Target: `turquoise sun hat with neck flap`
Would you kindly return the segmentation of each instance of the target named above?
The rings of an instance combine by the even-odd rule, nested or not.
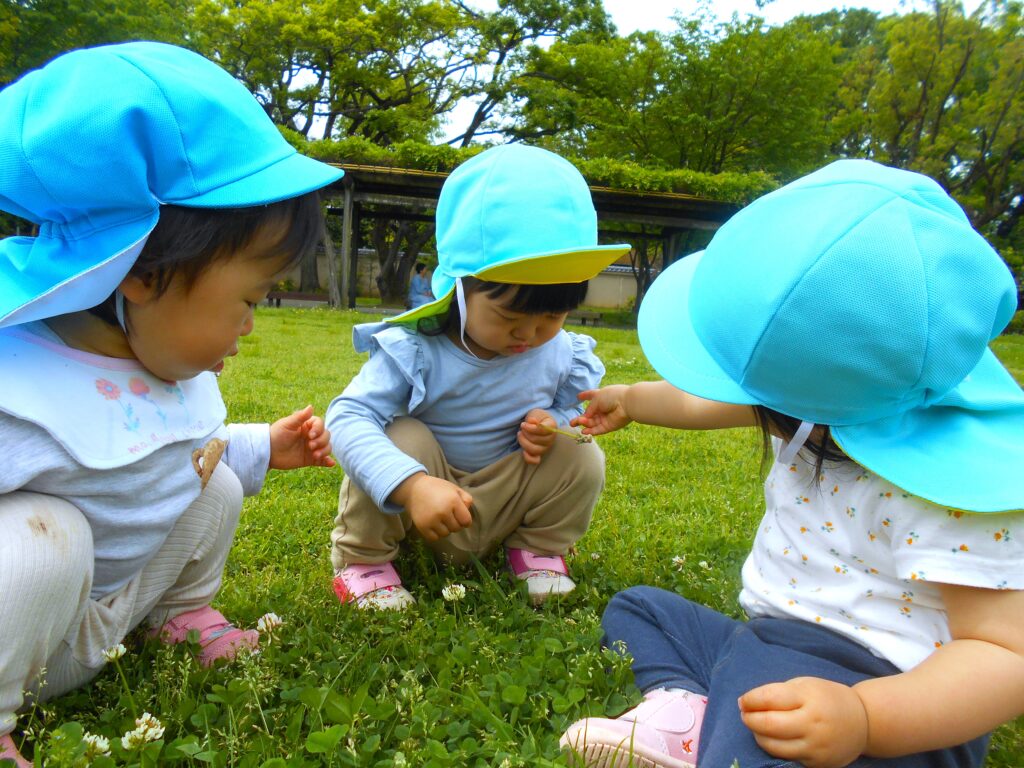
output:
[[[138,42],[72,51],[27,74],[0,93],[0,209],[38,225],[38,236],[0,239],[0,328],[94,307],[111,295],[130,270],[159,217],[160,204],[199,208],[233,208],[265,205],[311,192],[341,178],[343,171],[301,155],[286,142],[250,92],[219,66],[191,51],[162,43]]]
[[[579,283],[591,279],[631,249],[626,244],[598,245],[597,217],[589,187],[580,172],[565,159],[544,149],[520,144],[511,144],[490,148],[457,167],[447,178],[441,190],[436,211],[437,265],[431,278],[434,301],[392,318],[388,322],[406,323],[447,313],[454,296],[461,292],[461,279],[469,276],[492,282],[532,285]]]
[[[1016,308],[1016,286],[1005,263],[969,222],[963,211],[936,182],[922,175],[860,160],[839,161],[766,195],[737,213],[717,232],[706,249],[672,264],[653,284],[639,311],[639,337],[651,365],[670,383],[702,398],[740,404],[760,404],[809,424],[829,424],[834,441],[853,460],[911,494],[952,509],[975,512],[1015,511],[1024,507],[1024,393],[987,346],[1006,327]]]

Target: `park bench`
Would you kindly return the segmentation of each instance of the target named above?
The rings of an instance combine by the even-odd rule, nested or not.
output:
[[[596,325],[602,320],[602,313],[594,311],[584,310],[573,310],[568,313],[568,320],[585,326],[589,324]]]
[[[281,300],[309,301],[310,302],[329,302],[329,294],[297,291],[270,291],[267,296],[267,302],[269,306],[281,307]]]

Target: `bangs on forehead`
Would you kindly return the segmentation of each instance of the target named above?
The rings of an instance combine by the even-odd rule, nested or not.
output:
[[[501,305],[511,311],[529,314],[562,313],[576,309],[583,301],[587,292],[588,282],[547,285],[530,285],[486,282],[464,277],[464,281],[471,280],[477,285],[467,285],[467,291],[479,290],[493,300],[499,301]]]

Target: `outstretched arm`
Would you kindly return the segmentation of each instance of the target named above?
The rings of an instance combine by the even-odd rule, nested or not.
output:
[[[589,401],[585,413],[572,421],[572,426],[581,426],[586,434],[601,435],[621,428],[633,421],[645,424],[680,429],[713,429],[734,427],[755,426],[757,422],[753,409],[749,406],[718,402],[698,397],[677,388],[665,381],[636,383],[632,385],[612,385],[579,394],[579,399]]]
[[[753,689],[738,700],[743,718],[761,747],[774,756],[799,762],[811,768],[832,768],[846,765],[862,754],[875,757],[893,757],[957,745],[982,735],[1024,713],[1024,592],[991,590],[939,584],[953,639],[916,667],[901,674],[867,680],[851,687],[817,678],[798,678]]]

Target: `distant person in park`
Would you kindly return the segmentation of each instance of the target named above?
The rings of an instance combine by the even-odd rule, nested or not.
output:
[[[426,264],[422,262],[417,262],[414,268],[414,273],[410,281],[409,290],[407,300],[407,309],[415,309],[428,303],[432,302],[435,298],[431,290],[430,278],[426,268]]]
[[[602,619],[606,646],[628,653],[644,702],[617,719],[589,718],[570,726],[561,741],[584,766],[644,766],[774,767],[970,768],[982,765],[990,730],[1024,713],[1024,399],[1024,393],[987,347],[1015,313],[1016,291],[1010,271],[945,191],[928,177],[859,160],[839,161],[763,197],[732,217],[704,250],[675,263],[654,283],[639,312],[641,346],[664,381],[610,386],[583,394],[590,404],[577,422],[590,435],[603,435],[635,422],[681,429],[760,428],[772,463],[764,485],[766,511],[742,571],[740,602],[750,620],[739,621],[660,588],[636,587],[613,596]]]
[[[562,330],[568,313],[582,302],[590,279],[629,249],[623,245],[598,245],[596,215],[586,181],[569,162],[545,150],[519,144],[491,148],[458,167],[444,183],[437,207],[438,262],[432,283],[437,300],[385,322],[361,325],[354,329],[355,350],[370,353],[368,362],[326,412],[336,454],[346,473],[331,541],[335,591],[340,600],[361,607],[404,608],[414,602],[393,565],[403,541],[417,535],[445,562],[465,563],[503,546],[513,578],[523,582],[534,603],[575,588],[563,556],[587,529],[604,482],[604,456],[597,446],[557,432],[583,411],[576,395],[597,386],[604,372],[592,338]]]
[[[258,632],[237,628],[213,607],[245,495],[258,493],[268,470],[331,465],[329,434],[309,406],[272,423],[224,426],[225,410],[215,375],[238,350],[238,340],[253,330],[253,311],[282,273],[316,246],[322,224],[317,189],[337,179],[342,172],[295,153],[243,85],[213,63],[187,50],[163,44],[141,42],[73,51],[28,74],[0,93],[0,209],[38,224],[39,235],[0,240],[0,441],[3,451],[0,493],[0,757],[28,767],[11,735],[18,710],[31,699],[49,699],[88,682],[103,668],[106,652],[140,624],[167,643],[183,642],[195,629],[199,662],[206,666],[258,644]]]

